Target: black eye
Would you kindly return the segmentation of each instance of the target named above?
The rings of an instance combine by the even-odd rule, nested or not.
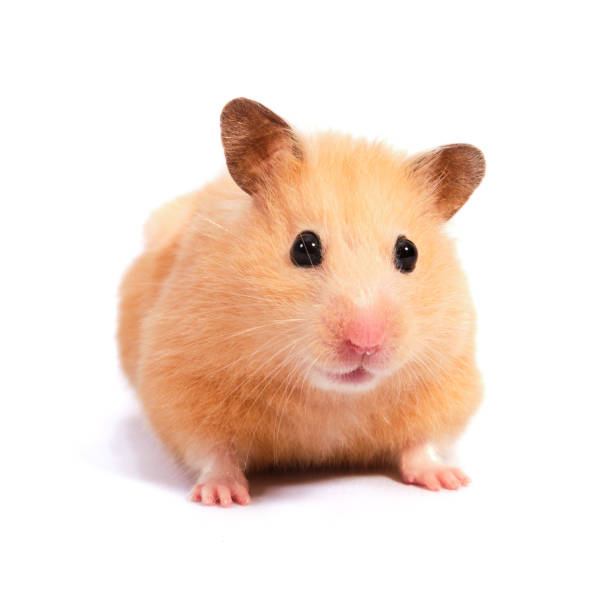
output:
[[[291,249],[290,254],[291,260],[293,264],[300,267],[317,266],[322,263],[322,249],[319,237],[314,232],[308,231],[303,231],[296,238]]]
[[[395,247],[394,261],[396,268],[405,273],[412,272],[415,268],[418,256],[418,252],[414,243],[409,240],[404,236],[399,236],[396,242]]]

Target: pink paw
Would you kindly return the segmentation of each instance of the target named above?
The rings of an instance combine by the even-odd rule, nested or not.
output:
[[[453,490],[458,489],[469,484],[470,480],[462,470],[454,467],[440,466],[432,467],[415,471],[409,469],[402,471],[402,478],[404,482],[424,487],[432,491],[438,491],[442,488]]]
[[[445,465],[434,448],[431,444],[427,444],[408,449],[402,453],[400,461],[400,471],[402,479],[405,483],[421,486],[433,491],[438,491],[443,488],[453,490],[469,484],[470,480],[461,469]]]
[[[222,507],[230,507],[235,502],[241,505],[245,505],[249,504],[250,500],[247,483],[236,480],[225,478],[213,479],[203,483],[197,483],[193,488],[189,496],[189,501],[198,502],[208,506],[219,505]]]

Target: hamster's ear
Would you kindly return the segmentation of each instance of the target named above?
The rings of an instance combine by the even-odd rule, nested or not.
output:
[[[278,166],[289,163],[294,163],[303,156],[297,138],[289,125],[281,118],[264,106],[254,101],[244,98],[237,98],[226,104],[221,113],[221,135],[228,169],[235,182],[248,194],[253,195],[263,188]]]
[[[451,144],[434,149],[416,156],[411,161],[409,165],[410,172],[420,180],[426,181],[433,192],[437,210],[445,220],[450,219],[462,206],[481,182],[485,172],[485,161],[484,156],[478,148],[468,144]]]

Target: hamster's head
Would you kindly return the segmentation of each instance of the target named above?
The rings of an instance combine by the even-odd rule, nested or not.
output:
[[[482,180],[485,164],[481,151],[467,144],[448,145],[409,158],[383,146],[329,133],[309,138],[298,136],[285,121],[258,103],[238,98],[225,106],[221,118],[222,136],[229,173],[240,188],[251,196],[252,203],[239,228],[241,240],[237,251],[248,257],[248,264],[241,269],[239,281],[256,299],[245,298],[249,328],[259,331],[253,337],[252,354],[272,358],[263,347],[272,345],[279,376],[322,391],[364,393],[386,383],[397,384],[396,376],[419,376],[442,369],[447,360],[457,356],[471,336],[473,326],[471,302],[454,248],[445,231],[445,222],[461,207]]]

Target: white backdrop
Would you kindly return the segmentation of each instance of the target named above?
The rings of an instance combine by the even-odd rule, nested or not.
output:
[[[2,485],[2,609],[9,610],[339,609],[444,610],[610,610],[610,528],[611,328],[610,59],[609,22],[601,2],[379,3],[4,2],[0,11],[0,180],[2,215]],[[200,507],[185,500],[190,484],[149,434],[117,363],[115,342],[116,292],[121,273],[139,250],[141,226],[151,208],[212,178],[223,164],[217,118],[224,103],[237,95],[257,99],[303,130],[330,128],[387,141],[410,152],[450,142],[472,142],[484,151],[489,166],[485,181],[452,224],[479,310],[479,359],[486,381],[486,400],[456,453],[474,483],[464,491],[433,494],[378,475],[272,476],[253,480],[253,505],[229,510]]]

